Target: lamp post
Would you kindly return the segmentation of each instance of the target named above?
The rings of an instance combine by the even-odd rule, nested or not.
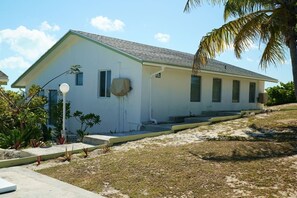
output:
[[[66,140],[66,132],[65,127],[66,111],[66,95],[68,92],[70,88],[68,84],[66,83],[62,83],[59,88],[63,95],[63,120],[62,118],[63,123],[62,127],[61,136],[65,138],[65,142]]]

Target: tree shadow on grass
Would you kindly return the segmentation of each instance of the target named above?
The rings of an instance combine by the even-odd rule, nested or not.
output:
[[[269,128],[269,129],[257,126],[256,124],[251,124],[249,127],[257,132],[258,133],[250,132],[252,131],[248,131],[245,133],[256,140],[269,141],[275,141],[279,142],[286,141],[297,141],[297,126],[295,125],[290,125],[273,127]]]
[[[244,161],[249,161],[263,159],[279,157],[289,156],[297,154],[297,141],[290,142],[244,142],[240,143],[234,148],[230,149],[222,148],[221,150],[201,153],[191,150],[189,153],[204,160],[207,160],[221,162]]]

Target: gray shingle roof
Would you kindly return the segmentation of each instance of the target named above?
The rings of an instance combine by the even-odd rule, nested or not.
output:
[[[116,50],[129,55],[143,62],[148,62],[175,66],[191,68],[192,67],[194,55],[192,54],[169,49],[152,46],[129,41],[104,36],[85,32],[79,31],[71,30],[72,33],[76,34],[107,46],[112,48]],[[276,82],[277,80],[273,78],[260,74],[229,64],[211,59],[207,65],[202,67],[201,70],[204,71],[220,73],[229,75],[233,75],[263,80],[268,81]]]
[[[0,85],[6,85],[8,81],[8,77],[4,72],[0,71]]]
[[[0,72],[0,79],[8,79],[8,76],[4,73],[1,71]]]

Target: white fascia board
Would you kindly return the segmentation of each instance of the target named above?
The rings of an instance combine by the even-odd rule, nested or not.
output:
[[[260,78],[256,78],[245,76],[233,74],[224,73],[209,71],[203,70],[199,70],[199,72],[209,74],[213,74],[226,76],[242,78],[256,80],[271,82],[277,83],[279,82],[278,80],[274,81],[268,79]],[[147,62],[143,62],[143,66],[148,66],[163,67],[175,69],[185,70],[192,71],[192,68],[185,67],[181,66],[174,66],[163,64],[153,63]]]

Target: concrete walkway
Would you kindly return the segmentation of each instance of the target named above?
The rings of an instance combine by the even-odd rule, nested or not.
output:
[[[52,147],[44,148],[38,148],[40,147],[34,148],[29,148],[21,150],[32,155],[39,156],[51,154],[63,152],[65,152],[66,148],[67,148],[68,151],[76,150],[86,148],[91,148],[95,146],[93,145],[82,143],[70,143],[72,144],[54,145]]]
[[[102,198],[104,197],[94,193],[80,188],[58,180],[52,178],[38,173],[23,167],[13,167],[7,168],[0,169],[0,177],[8,181],[17,185],[17,190],[12,192],[1,194],[0,195],[1,198],[44,198],[53,197],[76,198]]]

